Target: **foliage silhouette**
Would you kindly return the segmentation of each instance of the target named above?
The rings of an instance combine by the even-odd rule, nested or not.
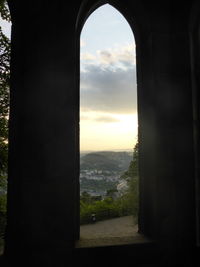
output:
[[[0,238],[4,236],[6,221],[6,204],[7,196],[6,198],[7,186],[7,172],[8,150],[8,128],[9,106],[9,95],[10,73],[10,60],[11,44],[9,39],[3,32],[0,26]],[[2,0],[0,2],[0,15],[3,20],[10,21],[10,15],[8,7],[6,1]]]

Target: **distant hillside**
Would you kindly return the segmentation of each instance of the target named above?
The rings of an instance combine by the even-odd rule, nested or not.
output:
[[[118,152],[106,151],[104,152],[94,152],[83,155],[80,159],[80,166],[81,170],[90,170],[95,169],[105,171],[124,171],[128,169],[131,159],[132,161],[132,157],[131,153],[127,152]]]

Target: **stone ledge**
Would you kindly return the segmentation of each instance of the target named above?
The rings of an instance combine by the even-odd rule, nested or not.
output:
[[[138,234],[134,236],[130,236],[110,237],[106,237],[95,239],[83,239],[83,238],[76,242],[76,248],[84,248],[97,247],[116,246],[126,245],[143,244],[152,243],[152,241],[139,234]]]

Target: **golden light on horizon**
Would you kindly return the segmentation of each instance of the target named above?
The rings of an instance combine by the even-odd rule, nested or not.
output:
[[[110,113],[90,112],[81,112],[81,116],[82,118],[80,122],[80,151],[89,150],[124,150],[133,148],[137,140],[137,133],[138,127],[137,118],[137,114],[114,114]]]

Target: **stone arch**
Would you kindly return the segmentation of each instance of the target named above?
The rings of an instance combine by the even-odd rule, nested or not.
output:
[[[5,255],[16,263],[16,259],[32,266],[40,262],[47,266],[62,266],[66,260],[66,243],[69,251],[74,247],[75,235],[74,203],[77,199],[75,195],[77,164],[75,143],[78,139],[77,129],[78,121],[78,81],[79,43],[77,23],[75,23],[80,15],[86,16],[87,12],[96,1],[91,0],[85,1],[80,12],[80,5],[83,1],[78,0],[71,3],[63,1],[40,1],[41,8],[38,8],[39,1],[33,1],[30,7],[23,13],[26,0],[15,1],[9,0],[13,20],[12,35],[12,114],[10,122],[11,128],[10,140],[12,144],[9,159],[10,164],[9,207]],[[178,248],[183,261],[183,251],[188,256],[188,249],[193,249],[196,236],[195,225],[195,212],[196,206],[194,201],[195,189],[193,182],[194,163],[193,154],[194,150],[193,135],[194,118],[192,117],[190,52],[188,28],[188,19],[193,1],[181,2],[181,8],[170,1],[159,2],[131,0],[122,1],[109,1],[119,10],[131,24],[133,20],[137,21],[138,29],[135,33],[137,45],[137,68],[139,120],[140,156],[140,175],[142,194],[140,214],[140,231],[155,240],[160,240],[167,259],[171,258],[168,252],[174,249],[174,254]],[[139,255],[144,258],[144,246],[140,246]],[[130,249],[130,259],[134,259],[134,250]],[[63,31],[69,33],[63,36]],[[55,109],[55,99],[57,104]]]
[[[136,45],[139,41],[140,37],[140,29],[142,29],[142,23],[140,23],[140,19],[138,15],[137,11],[139,8],[144,15],[146,13],[142,5],[141,4],[138,8],[138,3],[134,14],[128,10],[126,5],[122,3],[118,0],[117,1],[109,0],[84,0],[81,5],[77,16],[76,25],[76,30],[78,35],[80,35],[82,29],[88,17],[98,8],[103,5],[108,4],[112,6],[114,8],[119,12],[120,12],[125,19],[129,25],[133,33],[135,39]]]
[[[77,47],[77,53],[76,51],[77,56],[77,58],[80,53],[80,35],[85,23],[90,16],[91,16],[93,12],[102,6],[108,4],[123,16],[123,17],[130,28],[132,33],[132,36],[135,41],[136,46],[137,48],[135,32],[139,32],[134,27],[138,28],[133,19],[133,23],[132,24],[131,14],[128,15],[123,8],[123,6],[116,5],[116,1],[99,0],[99,1],[90,0],[86,0],[84,1],[83,1],[78,14],[76,26],[77,36],[77,41],[76,39],[77,44],[76,49]],[[80,87],[80,59],[77,64],[77,75],[75,76],[79,77],[78,81],[77,86]],[[77,239],[79,239],[79,230],[80,232],[79,225],[79,220],[77,223]],[[77,192],[80,192],[80,186],[78,181],[77,180],[78,187]],[[79,207],[77,207],[77,219],[79,216]],[[137,55],[137,51],[136,51],[135,55],[136,56]],[[137,73],[137,66],[136,68],[136,75]],[[77,193],[77,198],[79,198],[78,194]],[[136,67],[138,63],[136,61]],[[80,93],[80,89],[79,87],[79,91]],[[121,2],[117,3],[120,4],[120,3]]]

